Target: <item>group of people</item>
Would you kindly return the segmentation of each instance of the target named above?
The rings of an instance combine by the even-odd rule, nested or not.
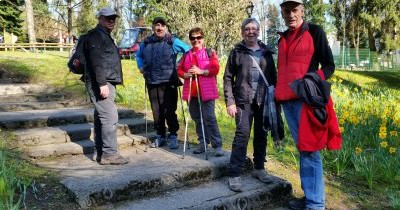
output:
[[[341,137],[329,92],[329,85],[325,81],[333,74],[335,67],[332,54],[324,31],[319,26],[303,21],[304,7],[302,0],[284,0],[280,5],[283,18],[288,29],[279,36],[277,71],[272,56],[273,52],[258,38],[260,31],[259,22],[253,18],[248,18],[243,21],[241,27],[242,41],[236,44],[229,54],[223,78],[224,84],[224,91],[227,113],[230,117],[235,118],[236,126],[235,136],[233,140],[229,166],[229,177],[228,186],[233,191],[240,192],[242,188],[240,173],[245,160],[251,130],[254,122],[253,156],[254,168],[252,176],[264,183],[271,183],[272,179],[265,170],[267,138],[267,131],[271,131],[275,144],[279,144],[285,135],[281,115],[282,107],[291,134],[300,154],[300,178],[305,197],[290,203],[290,209],[325,209],[323,169],[319,150],[326,148],[331,149],[341,149]],[[220,67],[217,54],[214,50],[204,47],[204,30],[196,26],[188,32],[191,47],[169,33],[166,19],[157,16],[152,23],[153,33],[141,43],[136,58],[138,67],[145,80],[153,114],[154,124],[157,135],[150,147],[160,147],[168,145],[171,150],[179,148],[177,133],[179,126],[176,113],[178,97],[178,87],[182,85],[183,79],[182,99],[188,102],[190,117],[195,121],[199,145],[193,152],[196,154],[205,153],[209,145],[215,150],[215,156],[223,156],[222,140],[214,110],[218,93],[216,78]],[[104,8],[98,11],[98,26],[88,33],[87,54],[87,69],[84,76],[87,90],[95,107],[94,116],[95,145],[97,154],[96,161],[102,164],[125,164],[129,161],[117,152],[116,130],[118,115],[114,101],[115,95],[115,86],[123,82],[121,64],[117,48],[110,34],[114,27],[117,14],[112,8]],[[177,61],[177,54],[182,54],[181,61]]]

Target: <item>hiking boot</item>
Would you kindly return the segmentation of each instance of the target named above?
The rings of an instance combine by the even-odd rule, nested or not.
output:
[[[156,139],[150,144],[150,147],[153,148],[161,147],[167,144],[166,143],[165,137],[164,137],[157,135]]]
[[[201,154],[205,152],[205,150],[204,145],[198,145],[198,146],[194,151],[193,149],[193,154]]]
[[[111,155],[107,156],[103,155],[100,162],[101,165],[120,165],[127,164],[129,162],[127,158],[125,158],[118,154],[114,154],[116,155]]]
[[[172,149],[178,149],[179,147],[178,140],[176,135],[170,135],[168,136],[169,144],[169,148]]]
[[[294,200],[289,201],[289,209],[294,210],[302,210],[307,209],[306,206],[305,197],[301,197],[303,198],[299,198]]]
[[[235,192],[240,192],[242,191],[241,186],[242,188],[241,179],[238,175],[238,177],[229,177],[228,183],[229,185],[230,190],[231,190]]]
[[[215,149],[215,156],[218,157],[224,156],[224,152],[221,147],[219,147]]]
[[[265,170],[266,169],[257,169],[259,170],[254,169],[251,174],[252,177],[257,179],[264,183],[268,184],[273,182],[272,178],[269,176]]]

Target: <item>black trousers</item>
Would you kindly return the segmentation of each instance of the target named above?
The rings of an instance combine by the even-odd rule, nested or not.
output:
[[[252,126],[253,120],[254,118],[254,137],[253,142],[254,152],[253,154],[254,158],[253,160],[255,169],[264,169],[264,162],[266,162],[266,154],[267,136],[267,132],[263,128],[263,105],[259,105],[252,103],[254,104],[247,104],[237,105],[237,113],[235,118],[236,124],[236,130],[234,139],[232,145],[232,150],[230,159],[229,170],[229,176],[234,177],[240,176],[240,173],[246,158],[247,148],[248,143]]]
[[[154,128],[158,135],[165,137],[166,135],[166,127],[165,122],[168,126],[168,130],[171,135],[176,135],[179,128],[179,125],[176,113],[178,96],[177,87],[173,85],[147,85],[149,97],[151,105],[153,115],[154,123]]]

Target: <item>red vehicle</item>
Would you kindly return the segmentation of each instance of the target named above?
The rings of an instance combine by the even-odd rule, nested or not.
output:
[[[118,47],[119,49],[119,53],[122,58],[134,58],[135,56],[136,51],[139,49],[139,45],[144,39],[145,38],[152,33],[152,29],[149,27],[135,27],[133,28],[129,28],[125,30],[122,38],[120,43]]]

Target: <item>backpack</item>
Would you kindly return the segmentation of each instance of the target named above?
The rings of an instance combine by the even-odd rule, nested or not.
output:
[[[85,45],[87,34],[83,34],[85,35],[81,35],[75,45],[72,50],[71,56],[67,64],[69,71],[75,74],[83,75],[85,71],[86,62],[85,53]]]

